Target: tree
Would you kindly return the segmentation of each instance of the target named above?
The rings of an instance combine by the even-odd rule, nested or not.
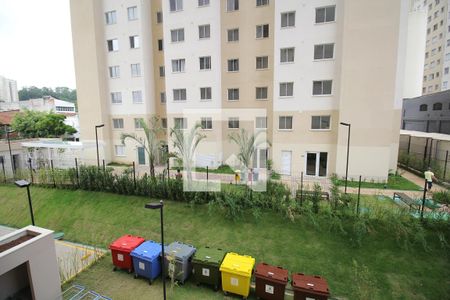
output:
[[[238,147],[238,152],[237,156],[244,166],[246,170],[250,169],[252,164],[252,158],[258,147],[264,144],[268,144],[270,147],[271,143],[265,138],[260,138],[260,135],[265,131],[258,131],[255,133],[251,134],[243,128],[238,133],[234,132],[228,135],[229,140],[235,143]]]
[[[193,159],[196,149],[199,144],[206,136],[206,135],[200,133],[199,130],[202,126],[197,122],[194,127],[192,127],[186,135],[184,130],[177,126],[170,130],[170,136],[172,139],[174,148],[177,149],[178,153],[183,161],[187,174],[188,182],[189,186],[192,181],[192,167]]]
[[[27,110],[16,115],[13,120],[11,125],[12,129],[19,133],[20,136],[26,138],[43,138],[60,137],[66,134],[69,135],[76,133],[76,129],[64,123],[66,117],[63,115],[52,113]]]
[[[153,179],[155,176],[155,161],[159,150],[162,145],[161,141],[158,139],[158,135],[162,132],[162,128],[160,124],[159,118],[156,116],[152,116],[149,121],[150,121],[150,125],[147,125],[145,121],[142,119],[139,120],[140,127],[144,130],[145,140],[139,137],[135,134],[122,133],[121,137],[121,141],[124,146],[127,139],[134,141],[142,147],[143,147],[146,152],[148,156],[150,172],[150,175]]]
[[[40,98],[44,96],[50,96],[58,99],[67,101],[72,102],[76,102],[77,98],[76,91],[75,89],[71,89],[67,87],[57,87],[53,90],[52,88],[46,87],[40,88],[33,86],[29,87],[25,87],[18,91],[19,96],[19,100],[26,100]]]

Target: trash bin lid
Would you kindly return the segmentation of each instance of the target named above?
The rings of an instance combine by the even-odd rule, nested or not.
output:
[[[150,240],[141,244],[130,253],[131,256],[142,259],[147,260],[152,260],[156,258],[161,254],[162,248],[161,244]]]
[[[288,278],[288,270],[284,269],[281,267],[274,266],[264,263],[259,263],[256,267],[255,272],[255,276],[259,278],[266,279],[277,282],[281,284],[287,284]]]
[[[252,273],[253,268],[255,264],[255,260],[253,257],[245,255],[238,255],[240,254],[229,252],[231,253],[227,253],[220,267],[220,271],[234,274],[244,276],[250,277]]]
[[[323,277],[317,276],[306,275],[302,273],[293,273],[292,276],[292,286],[294,290],[299,291],[308,292],[313,294],[329,296],[329,290],[327,282]]]
[[[129,235],[124,235],[112,243],[109,248],[112,250],[122,251],[126,251],[130,252],[145,241],[145,239],[141,237]]]
[[[204,263],[220,265],[222,262],[226,253],[227,252],[221,249],[216,249],[207,247],[198,248],[193,259],[193,261],[198,262],[204,262]]]
[[[165,255],[174,255],[176,259],[177,258],[180,259],[185,260],[189,259],[196,251],[196,247],[176,241],[168,245],[166,252],[165,250]]]

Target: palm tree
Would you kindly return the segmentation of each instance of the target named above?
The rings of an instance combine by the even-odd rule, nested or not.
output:
[[[195,126],[190,129],[187,133],[178,126],[175,127],[170,130],[170,135],[172,139],[174,148],[176,148],[180,157],[183,161],[187,173],[188,183],[190,184],[192,181],[192,175],[191,171],[192,169],[193,157],[195,153],[196,149],[199,144],[206,136],[206,135],[200,133],[199,130],[202,126],[198,123],[196,123]]]
[[[264,131],[258,131],[252,134],[248,132],[243,127],[238,133],[234,132],[228,135],[229,140],[235,143],[238,147],[238,152],[237,156],[244,166],[246,170],[250,169],[252,163],[252,159],[254,154],[259,146],[265,144],[272,145],[266,138],[259,138]],[[246,172],[243,173],[246,174]]]
[[[159,150],[161,146],[161,142],[158,138],[158,136],[163,130],[160,124],[158,116],[152,116],[149,121],[150,121],[150,126],[142,119],[139,120],[140,127],[144,130],[145,139],[139,138],[136,134],[122,133],[120,138],[123,145],[125,145],[125,141],[128,139],[134,141],[142,147],[143,147],[146,152],[148,156],[150,171],[150,176],[154,178],[155,176],[155,169],[154,164]]]

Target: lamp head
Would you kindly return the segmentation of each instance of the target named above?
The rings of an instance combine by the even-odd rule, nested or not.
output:
[[[19,181],[15,181],[15,185],[21,188],[26,187],[30,185],[30,182],[29,182],[25,180],[17,180]]]
[[[340,123],[341,125],[346,126],[350,126],[350,124],[349,123],[341,122]]]
[[[150,209],[159,209],[163,207],[163,202],[162,200],[159,202],[147,203],[145,206],[145,208]]]
[[[97,125],[94,127],[99,128],[104,127],[104,124],[99,124],[101,125]]]

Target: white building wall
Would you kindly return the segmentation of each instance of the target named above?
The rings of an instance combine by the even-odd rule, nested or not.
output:
[[[445,38],[443,41],[443,50],[444,52],[443,63],[441,87],[441,91],[444,91],[450,89],[450,31],[446,30]],[[449,26],[450,22],[450,13],[449,9],[450,5],[450,0],[446,0],[448,1],[447,7],[446,5],[447,11],[445,11],[444,20],[446,20],[447,27]],[[447,68],[449,71],[446,73]]]

